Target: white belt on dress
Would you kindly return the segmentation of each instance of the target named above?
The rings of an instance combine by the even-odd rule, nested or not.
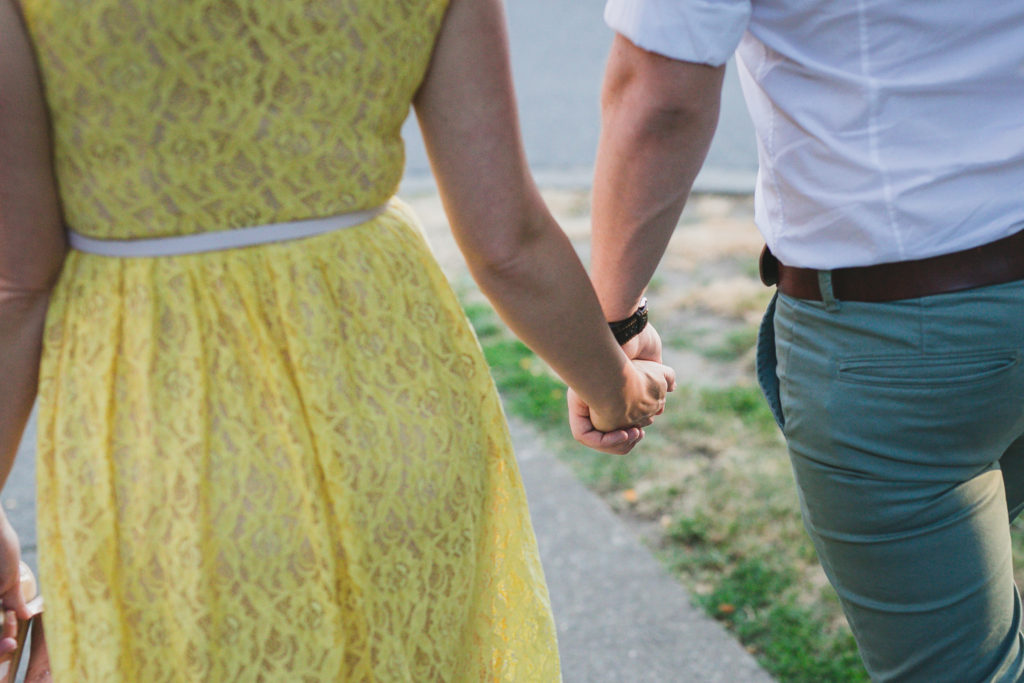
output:
[[[338,230],[357,226],[368,221],[382,213],[386,208],[387,204],[373,208],[321,218],[269,224],[205,233],[145,239],[113,240],[91,238],[69,229],[68,234],[69,245],[78,251],[105,256],[131,258],[142,258],[184,255],[248,247],[311,237]]]

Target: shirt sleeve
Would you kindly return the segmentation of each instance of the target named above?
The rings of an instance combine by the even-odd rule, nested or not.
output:
[[[720,66],[730,58],[747,28],[751,12],[751,0],[607,0],[604,17],[607,24],[642,49],[678,60]]]

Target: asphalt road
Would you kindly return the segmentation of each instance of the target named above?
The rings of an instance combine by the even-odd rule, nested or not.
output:
[[[604,0],[507,0],[512,62],[525,147],[533,172],[542,186],[589,187],[599,130],[599,94],[602,75],[613,33],[603,22]],[[733,65],[728,64],[718,130],[697,185],[701,190],[751,193],[757,168],[756,141]],[[405,126],[407,148],[406,191],[430,184],[428,161],[412,116]]]

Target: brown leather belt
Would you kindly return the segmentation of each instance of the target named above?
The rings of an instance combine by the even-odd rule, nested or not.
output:
[[[1024,231],[990,243],[958,252],[917,260],[831,270],[832,287],[835,298],[840,301],[883,302],[914,298],[999,284],[1024,279]],[[821,301],[822,297],[819,287],[818,270],[786,266],[778,261],[766,246],[762,251],[759,265],[762,282],[769,286],[777,284],[779,291],[794,298]]]

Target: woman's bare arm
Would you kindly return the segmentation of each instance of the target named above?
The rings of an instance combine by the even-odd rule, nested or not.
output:
[[[17,6],[12,0],[0,0],[0,373],[3,389],[0,393],[0,484],[6,479],[25,423],[35,396],[44,317],[50,290],[59,272],[65,249],[64,236],[53,175],[48,123],[38,72]]]
[[[549,213],[530,176],[521,143],[513,93],[503,9],[499,0],[452,0],[428,73],[414,103],[428,152],[454,234],[475,279],[512,330],[532,348],[592,407],[594,424],[606,429],[644,423],[660,409],[668,380],[659,365],[631,366],[609,331],[587,274],[568,240]]]
[[[65,244],[52,168],[48,122],[38,73],[17,5],[13,0],[0,0],[0,485],[6,481],[36,393],[44,320],[50,291],[62,264]],[[6,608],[15,610],[22,617],[27,615],[18,587],[18,541],[5,516],[0,511],[0,595]],[[0,654],[13,648],[10,630],[17,624],[8,618],[0,637]]]

